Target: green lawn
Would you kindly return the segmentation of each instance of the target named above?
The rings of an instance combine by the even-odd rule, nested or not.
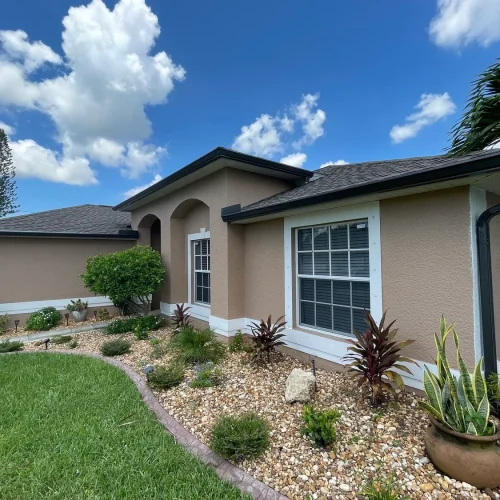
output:
[[[0,496],[1,500],[48,499],[105,499],[226,500],[246,498],[234,487],[219,480],[214,471],[176,444],[145,406],[134,384],[123,372],[96,359],[52,353],[48,354],[0,355]]]

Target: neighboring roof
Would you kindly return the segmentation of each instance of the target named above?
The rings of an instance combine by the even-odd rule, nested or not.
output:
[[[312,171],[291,166],[251,155],[245,154],[221,147],[220,146],[208,153],[134,196],[115,206],[113,210],[130,210],[134,208],[133,205],[140,201],[144,201],[159,190],[171,185],[189,175],[197,172],[218,160],[228,160],[234,163],[230,165],[239,168],[245,167],[246,169],[273,176],[287,179],[298,183],[302,183],[314,175]]]
[[[138,232],[130,230],[131,218],[129,213],[113,211],[111,206],[87,204],[71,207],[0,219],[0,236],[25,236],[99,238],[138,239]]]
[[[500,149],[476,152],[460,157],[451,157],[446,155],[367,162],[352,164],[328,166],[315,171],[315,176],[306,184],[283,192],[243,207],[237,205],[224,208],[222,212],[223,221],[233,221],[247,219],[308,205],[379,192],[383,192],[469,176],[475,174],[489,171],[500,170]]]

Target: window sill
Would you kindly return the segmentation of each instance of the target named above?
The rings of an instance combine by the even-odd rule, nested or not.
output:
[[[345,333],[333,332],[329,330],[317,328],[301,324],[297,324],[293,326],[293,329],[307,333],[314,334],[322,336],[326,338],[331,338],[343,341],[351,340],[355,339],[355,335],[350,335]]]

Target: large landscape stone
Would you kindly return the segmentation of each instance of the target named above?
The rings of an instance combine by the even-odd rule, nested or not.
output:
[[[290,403],[295,402],[309,402],[311,398],[311,392],[313,391],[315,380],[315,376],[310,372],[295,368],[291,372],[286,381],[285,392],[285,400]]]

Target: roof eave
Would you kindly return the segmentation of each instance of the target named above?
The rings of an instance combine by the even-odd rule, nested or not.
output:
[[[108,234],[96,233],[83,233],[61,232],[48,232],[26,231],[16,231],[0,230],[0,237],[28,237],[35,238],[39,237],[48,238],[56,238],[101,239],[130,240],[136,240],[140,237],[138,231],[128,230],[121,233]]]

